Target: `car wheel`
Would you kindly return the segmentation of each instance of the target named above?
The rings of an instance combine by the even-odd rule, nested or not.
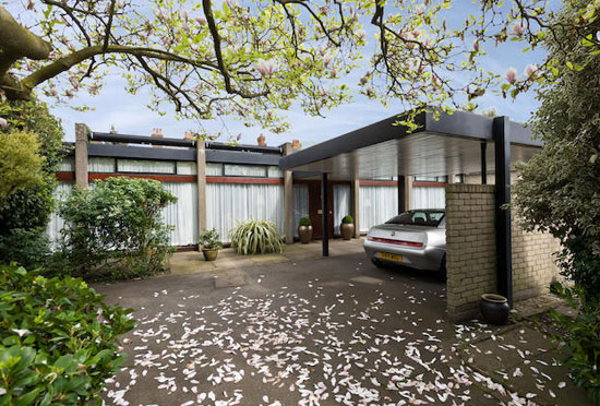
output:
[[[386,268],[386,265],[381,261],[375,258],[372,258],[371,260],[372,262],[376,267],[381,269]]]
[[[440,280],[444,282],[447,280],[447,275],[446,258],[446,254],[444,254],[444,255],[442,258],[441,265],[440,263],[439,276]]]

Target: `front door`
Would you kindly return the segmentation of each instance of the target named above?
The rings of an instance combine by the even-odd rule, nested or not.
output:
[[[311,181],[308,183],[309,201],[309,215],[313,229],[313,238],[317,239],[321,239],[323,235],[322,222],[322,212],[321,189],[321,181]],[[333,224],[333,187],[331,183],[329,183],[328,192],[328,226],[330,239],[332,238],[334,229]]]

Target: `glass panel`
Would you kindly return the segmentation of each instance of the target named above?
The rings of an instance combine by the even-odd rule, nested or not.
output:
[[[182,161],[178,161],[177,164],[177,174],[182,175],[196,175],[197,171],[196,162]]]
[[[64,157],[60,164],[59,171],[66,172],[72,172],[75,170],[74,165],[74,157],[70,156],[66,156],[68,157]]]
[[[206,176],[223,176],[223,168],[222,170],[223,165],[219,163],[207,163],[206,166]]]
[[[109,158],[93,157],[89,159],[89,164],[88,171],[94,173],[115,173],[115,158]]]
[[[268,169],[268,177],[271,178],[282,178],[283,176],[283,172],[279,167],[275,166],[269,166]]]
[[[224,168],[224,172],[225,176],[237,176],[260,177],[266,177],[266,166],[248,165],[237,165],[225,164]]]
[[[175,174],[175,162],[169,161],[156,161],[120,159],[117,162],[118,168],[118,172],[152,173]]]

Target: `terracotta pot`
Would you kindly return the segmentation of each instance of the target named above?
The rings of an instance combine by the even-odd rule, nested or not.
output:
[[[510,309],[507,298],[497,294],[488,294],[490,293],[481,295],[480,305],[480,309],[484,319],[487,323],[497,325],[504,325],[508,320]]]
[[[202,252],[204,257],[206,261],[215,261],[217,258],[219,250],[217,249],[206,249],[202,248]]]
[[[298,229],[298,233],[302,244],[307,244],[312,240],[312,236],[313,232],[312,226],[308,225],[310,226],[299,226]]]
[[[354,224],[348,223],[342,223],[340,227],[341,235],[344,240],[350,240],[352,237],[354,233]]]

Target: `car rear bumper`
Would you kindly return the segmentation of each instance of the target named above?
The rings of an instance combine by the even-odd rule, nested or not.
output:
[[[382,262],[396,264],[405,266],[421,270],[439,270],[440,268],[442,259],[445,253],[445,249],[437,247],[414,248],[404,247],[386,243],[365,240],[364,244],[364,248],[368,258],[372,260],[376,259]],[[402,256],[402,261],[384,259],[377,257],[378,253],[388,253]]]

